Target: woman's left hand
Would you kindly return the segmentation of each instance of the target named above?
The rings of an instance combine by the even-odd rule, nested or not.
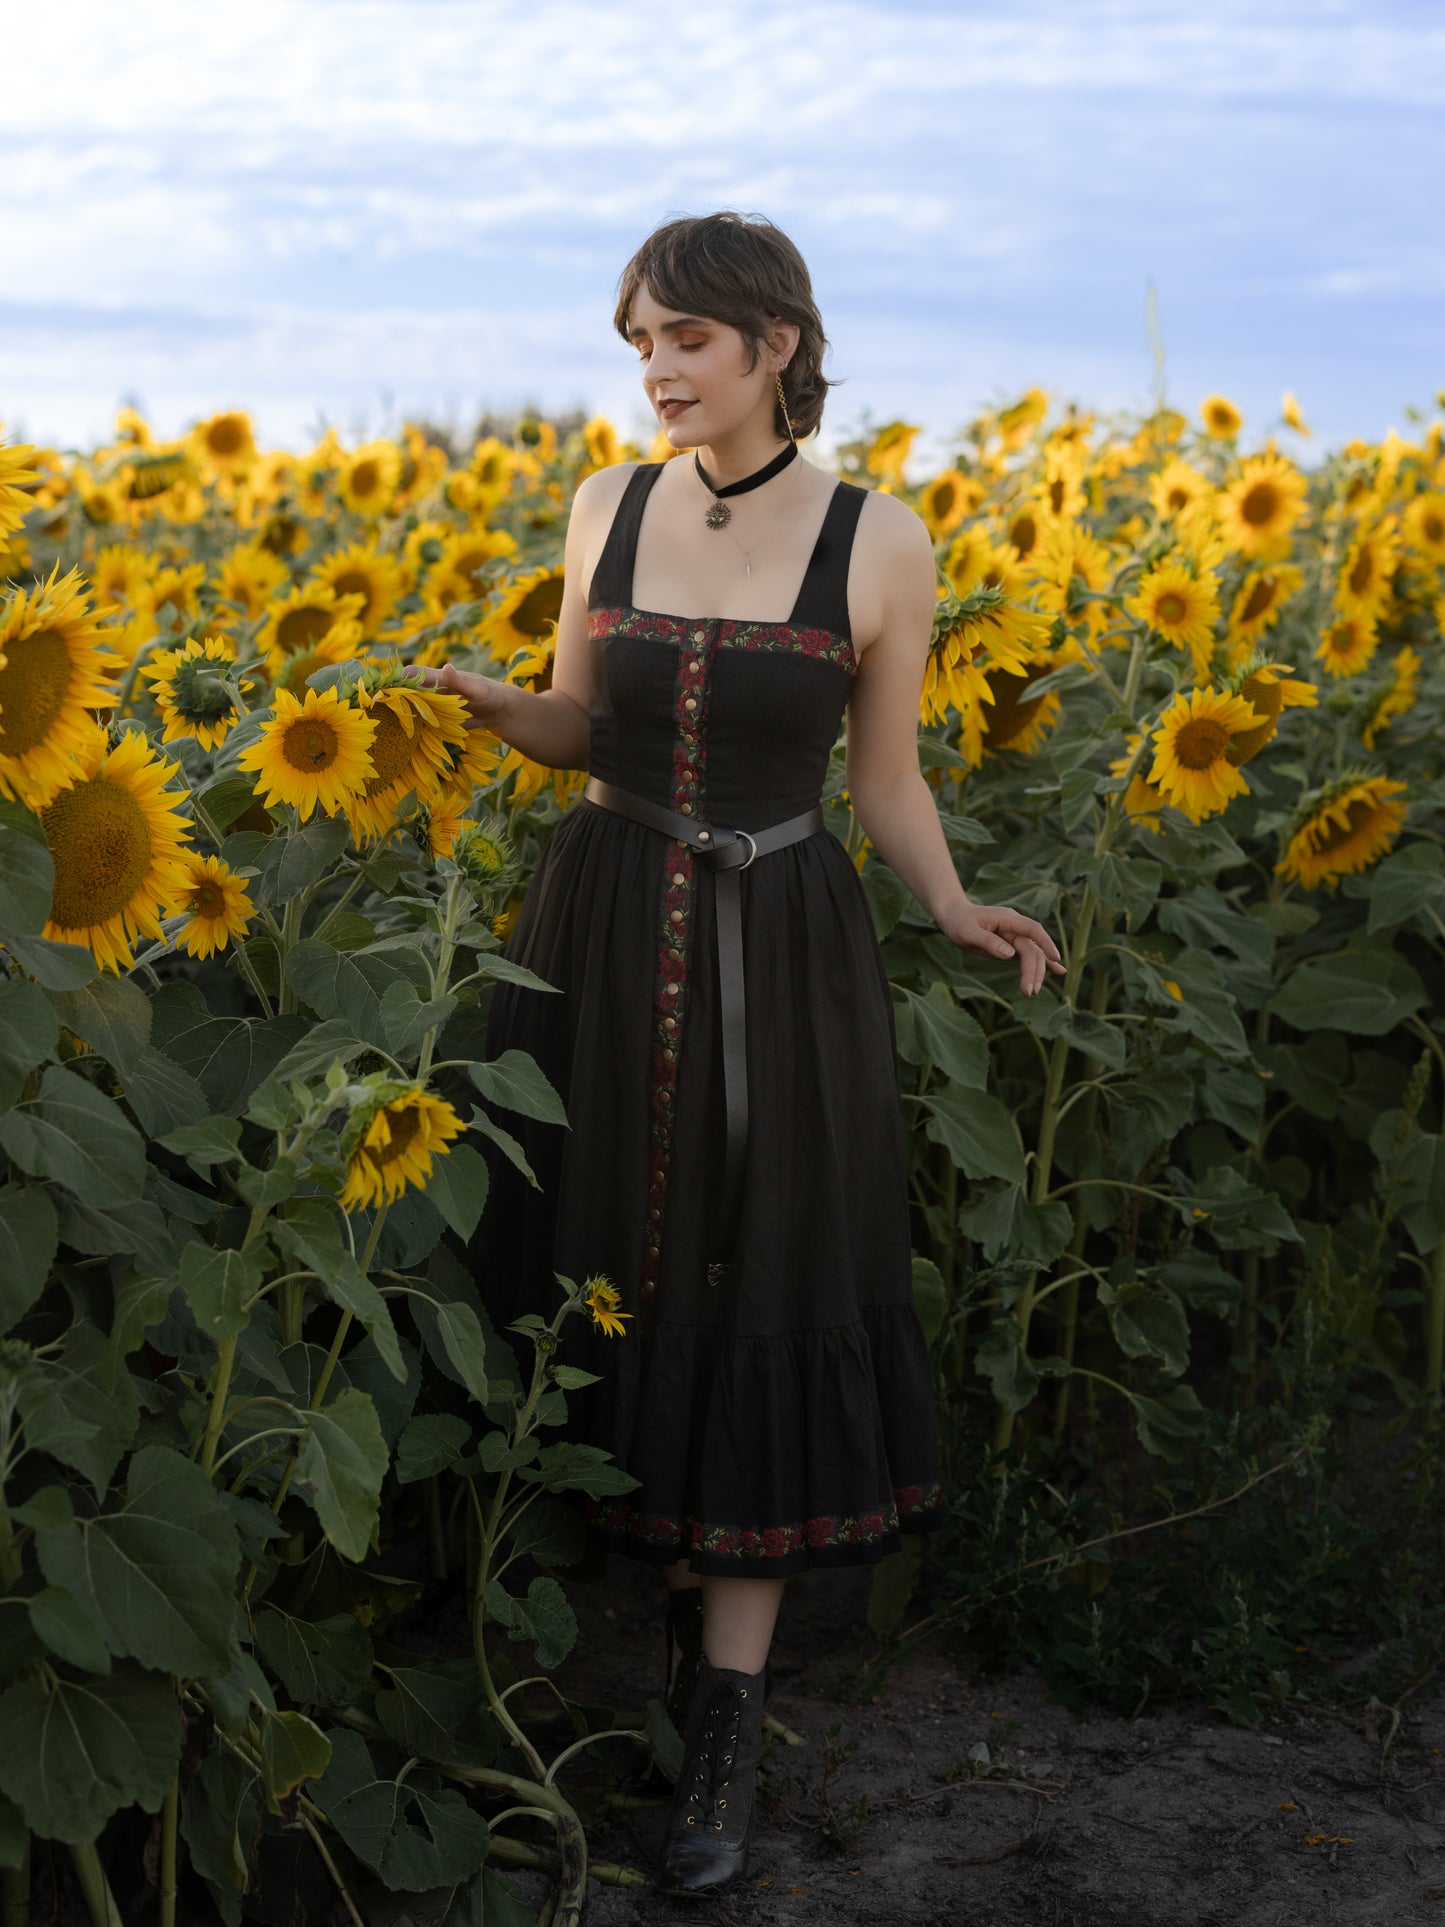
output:
[[[1056,945],[1041,923],[1005,906],[984,905],[969,903],[938,926],[957,947],[995,958],[1019,957],[1020,964],[1020,990],[1027,995],[1037,994],[1047,973],[1067,974]]]

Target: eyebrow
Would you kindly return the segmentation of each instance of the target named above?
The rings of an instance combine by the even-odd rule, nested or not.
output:
[[[704,317],[684,317],[679,319],[661,324],[659,332],[666,333],[707,325]],[[640,335],[646,335],[649,331],[639,326],[629,325],[628,338],[633,341]]]

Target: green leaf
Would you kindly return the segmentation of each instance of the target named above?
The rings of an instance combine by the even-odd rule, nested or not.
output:
[[[1361,949],[1305,959],[1295,970],[1265,1008],[1299,1031],[1326,1029],[1370,1037],[1386,1034],[1428,1003],[1428,995],[1417,974],[1404,957],[1390,948]]]
[[[322,1776],[330,1762],[332,1746],[325,1734],[309,1719],[295,1710],[264,1713],[261,1723],[261,1747],[262,1777],[273,1811],[305,1782]]]
[[[193,1241],[183,1252],[179,1282],[199,1329],[218,1344],[239,1334],[250,1323],[246,1303],[260,1288],[265,1274],[258,1257],[232,1249],[214,1249]]]
[[[1445,1137],[1438,1134],[1421,1134],[1409,1144],[1402,1172],[1402,1203],[1400,1216],[1420,1253],[1433,1251],[1445,1238]]]
[[[27,1600],[31,1623],[36,1634],[54,1654],[83,1671],[100,1675],[110,1674],[112,1653],[94,1622],[70,1593],[62,1588],[47,1585]]]
[[[102,1209],[91,1206],[70,1193],[57,1189],[53,1195],[58,1212],[60,1241],[75,1250],[94,1255],[143,1254],[149,1262],[179,1264],[179,1255],[162,1209],[148,1200],[140,1199]]]
[[[26,1857],[29,1846],[29,1832],[20,1809],[11,1801],[0,1794],[0,1868],[17,1870],[26,1865]]]
[[[347,955],[314,938],[297,943],[286,958],[287,978],[300,997],[323,1019],[345,1017],[354,1033],[381,1047],[388,1048],[386,1029],[382,1019],[382,997],[393,983],[414,981],[411,959],[374,950]]]
[[[126,1667],[107,1677],[80,1682],[56,1681],[50,1691],[35,1681],[24,1681],[0,1695],[0,1789],[19,1806],[32,1833],[75,1845],[93,1841],[110,1815],[132,1804],[156,1813],[176,1776],[184,1728],[175,1696],[167,1680]]]
[[[533,1058],[521,1049],[510,1049],[494,1060],[470,1063],[467,1067],[469,1076],[483,1096],[499,1106],[545,1122],[567,1126],[567,1120],[562,1100]]]
[[[249,1765],[226,1748],[218,1748],[208,1755],[184,1791],[180,1827],[194,1870],[214,1886],[218,1899],[233,1898],[244,1890],[249,1877],[248,1843],[253,1840],[260,1827],[260,1803],[256,1791],[257,1777]],[[242,1916],[237,1906],[224,1916],[228,1927],[238,1927]]]
[[[486,1405],[492,1396],[485,1370],[485,1343],[476,1314],[464,1302],[455,1302],[436,1306],[434,1312],[436,1330],[447,1357],[462,1384],[481,1405]]]
[[[538,1463],[535,1469],[519,1465],[518,1476],[527,1482],[541,1484],[552,1490],[579,1489],[595,1497],[618,1494],[636,1488],[641,1482],[618,1465],[604,1448],[577,1442],[560,1442],[543,1448],[537,1455]],[[525,1440],[522,1447],[535,1447],[535,1440]],[[484,1446],[497,1434],[488,1434],[483,1442]]]
[[[312,1795],[352,1852],[392,1891],[417,1893],[469,1879],[481,1866],[490,1840],[487,1824],[455,1790],[428,1792],[414,1776],[404,1782],[376,1777],[368,1747],[359,1735],[341,1729],[334,1734],[331,1764]]]
[[[1112,851],[1099,856],[1087,855],[1078,860],[1078,872],[1092,885],[1096,898],[1109,909],[1124,912],[1129,930],[1137,930],[1143,925],[1157,898],[1163,874],[1163,866],[1149,858],[1123,856]]]
[[[320,1412],[312,1414],[298,1457],[295,1488],[313,1505],[328,1540],[347,1559],[357,1563],[366,1557],[379,1515],[380,1492],[390,1458],[371,1398],[348,1388]]]
[[[1132,1392],[1128,1394],[1135,1413],[1137,1433],[1145,1448],[1152,1453],[1170,1460],[1178,1460],[1197,1444],[1207,1428],[1208,1415],[1191,1386],[1181,1383],[1159,1398]]]
[[[903,1005],[895,1012],[899,1052],[907,1061],[937,1067],[953,1084],[982,1091],[988,1082],[989,1057],[987,1037],[977,1020],[954,1003],[946,985],[934,982],[923,997],[905,989]]]
[[[428,1414],[410,1420],[401,1436],[396,1453],[396,1477],[400,1484],[412,1483],[431,1476],[451,1466],[464,1452],[471,1439],[471,1427],[465,1419],[451,1414]]]
[[[562,994],[562,987],[548,982],[523,966],[496,952],[486,952],[476,955],[473,967],[477,973],[520,987],[549,994]]]
[[[350,833],[345,818],[316,815],[300,828],[271,836],[261,867],[266,891],[271,901],[282,903],[310,888],[336,867],[348,846]]]
[[[1262,1067],[1274,1076],[1276,1087],[1312,1116],[1329,1122],[1339,1114],[1341,1089],[1349,1082],[1349,1051],[1345,1039],[1335,1031],[1321,1030],[1294,1041],[1256,1042],[1255,1054]]]
[[[942,1327],[946,1315],[947,1305],[945,1286],[937,1266],[930,1260],[914,1255],[912,1262],[912,1278],[914,1301],[927,1343],[932,1344]]]
[[[546,1576],[533,1577],[524,1601],[509,1595],[498,1580],[489,1580],[483,1590],[487,1613],[507,1630],[510,1637],[534,1645],[538,1663],[548,1669],[560,1664],[574,1645],[578,1631],[575,1615],[558,1581]]]
[[[519,1141],[502,1127],[494,1123],[480,1107],[473,1107],[469,1121],[470,1125],[496,1142],[511,1162],[535,1189],[541,1190],[541,1186]]]
[[[295,1702],[339,1710],[352,1703],[366,1686],[373,1664],[372,1640],[366,1629],[352,1613],[337,1613],[315,1622],[305,1621],[268,1605],[258,1616],[255,1629],[256,1645]]]
[[[134,1438],[139,1412],[136,1393],[122,1357],[89,1322],[73,1326],[64,1338],[59,1355],[47,1365],[39,1398],[26,1411],[25,1440],[28,1449],[47,1452],[87,1477],[99,1495],[107,1489],[120,1459]]]
[[[975,1361],[978,1372],[990,1380],[995,1399],[1006,1412],[1017,1412],[1029,1404],[1037,1392],[1039,1375],[1022,1342],[1019,1328],[1014,1318],[1010,1317],[996,1323],[977,1346]]]
[[[136,982],[107,972],[85,987],[65,992],[50,992],[50,1001],[61,1023],[84,1040],[91,1049],[107,1060],[122,1077],[128,1073],[150,1040],[152,1013],[150,1000]]]
[[[158,1050],[147,1048],[139,1053],[131,1067],[122,1077],[122,1092],[146,1134],[155,1136],[181,1126],[200,1122],[210,1111],[209,1101],[198,1082],[171,1058]]]
[[[157,1137],[162,1147],[184,1157],[198,1172],[207,1173],[217,1164],[238,1161],[241,1157],[239,1142],[241,1124],[237,1118],[210,1116]]]
[[[574,1507],[546,1493],[532,1499],[511,1530],[512,1550],[527,1554],[538,1564],[564,1566],[577,1564],[586,1554],[586,1530],[583,1520]]]
[[[36,1544],[41,1568],[50,1584],[67,1588],[103,1632],[112,1651],[160,1672],[199,1677],[225,1671],[229,1664],[239,1548],[230,1515],[201,1468],[165,1446],[149,1445],[137,1449],[129,1464],[125,1496],[117,1508],[93,1518],[75,1518],[58,1529],[37,1529]]]
[[[1140,1282],[1132,1281],[1114,1287],[1109,1313],[1115,1340],[1127,1357],[1156,1357],[1169,1375],[1176,1376],[1188,1367],[1190,1338],[1187,1316],[1179,1300],[1168,1291],[1154,1289]]]
[[[198,791],[198,798],[211,822],[217,830],[224,832],[256,802],[254,778],[245,775],[232,774],[220,776]]]
[[[55,1054],[60,1025],[41,987],[22,980],[0,981],[0,1109],[8,1109],[20,1097],[29,1073]]]
[[[1193,1225],[1195,1210],[1206,1212],[1204,1226],[1221,1248],[1272,1252],[1281,1239],[1301,1243],[1304,1238],[1275,1192],[1255,1186],[1233,1166],[1219,1165],[1210,1168],[1192,1189],[1182,1173],[1170,1172],[1179,1189],[1178,1207],[1187,1224]]]
[[[55,1064],[45,1070],[38,1098],[0,1117],[0,1145],[27,1174],[65,1185],[88,1202],[103,1206],[139,1198],[144,1184],[145,1158],[143,1142],[116,1104],[79,1076]]]
[[[0,822],[0,929],[38,938],[49,916],[53,886],[53,865],[49,850],[42,837],[40,841],[15,822]]]
[[[998,1099],[983,1091],[944,1090],[926,1093],[920,1100],[929,1113],[926,1134],[931,1141],[944,1145],[955,1165],[971,1178],[1001,1177],[1021,1183],[1025,1170],[1023,1149],[1014,1120]]]
[[[376,1714],[388,1737],[408,1756],[416,1756],[442,1764],[492,1764],[499,1751],[497,1731],[482,1699],[475,1665],[467,1661],[434,1663],[426,1667],[387,1667],[390,1686],[376,1694]]]
[[[418,1050],[427,1031],[441,1029],[457,1008],[457,998],[448,992],[431,1001],[421,1001],[410,983],[394,983],[384,994],[381,1007],[382,1026],[389,1040],[388,1047],[397,1057],[411,1056]]]
[[[1249,1048],[1221,963],[1215,956],[1202,952],[1179,952],[1164,968],[1163,974],[1177,982],[1184,996],[1173,1006],[1177,1023],[1204,1045],[1229,1057],[1245,1057]]]
[[[239,1115],[257,1086],[312,1027],[302,1015],[288,1015],[265,1019],[214,1018],[195,985],[183,983],[167,986],[153,1001],[152,1042],[200,1083],[212,1114]]]
[[[32,1308],[44,1289],[56,1251],[58,1234],[55,1208],[48,1194],[38,1185],[10,1184],[0,1188],[0,1331],[8,1332]]]
[[[1445,875],[1442,871],[1440,848],[1435,842],[1422,838],[1406,843],[1375,865],[1370,877],[1367,931],[1371,937],[1417,916],[1430,929],[1427,908],[1433,908],[1437,915],[1445,915]]]
[[[330,1299],[356,1318],[371,1337],[388,1369],[397,1380],[405,1380],[406,1370],[390,1310],[378,1288],[362,1272],[342,1242],[334,1208],[319,1200],[300,1200],[288,1218],[273,1225],[273,1235],[280,1248],[300,1265],[311,1270]]]
[[[449,1227],[465,1243],[471,1238],[484,1208],[489,1186],[490,1173],[485,1158],[477,1151],[464,1143],[453,1143],[444,1155],[435,1157],[424,1194],[440,1213]]]
[[[1110,1135],[1120,1174],[1132,1180],[1161,1145],[1170,1144],[1194,1115],[1195,1095],[1190,1080],[1171,1070],[1157,1069],[1105,1087],[1103,1093],[1110,1115]]]
[[[270,1078],[282,1084],[298,1078],[307,1080],[329,1069],[333,1063],[349,1064],[367,1050],[367,1044],[356,1036],[350,1024],[342,1018],[332,1018],[321,1024],[310,1026],[306,1035],[291,1048],[274,1067]]]
[[[99,967],[90,951],[82,946],[60,943],[0,927],[0,943],[38,984],[48,990],[69,990],[88,982],[99,974]]]
[[[1019,993],[1013,1000],[1012,1014],[1043,1039],[1063,1037],[1076,1049],[1115,1070],[1123,1069],[1126,1057],[1126,1047],[1119,1027],[1089,1010],[1072,1007],[1058,994],[1051,999]]]

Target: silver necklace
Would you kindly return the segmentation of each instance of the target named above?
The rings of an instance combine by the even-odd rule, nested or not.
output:
[[[751,579],[751,549],[762,545],[777,528],[778,520],[774,520],[771,525],[759,538],[746,548],[740,543],[729,525],[733,517],[726,504],[714,499],[714,509],[723,509],[722,520],[713,520],[714,510],[710,509],[706,519],[708,527],[723,531],[743,555],[746,579]],[[797,487],[796,474],[790,487],[775,509],[775,516]],[[803,464],[800,458],[793,464],[796,470],[802,471]],[[704,481],[704,488],[709,485]]]

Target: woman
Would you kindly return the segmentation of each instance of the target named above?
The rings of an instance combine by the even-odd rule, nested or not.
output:
[[[524,1142],[538,1185],[493,1151],[491,1189],[474,1248],[495,1322],[556,1306],[555,1274],[612,1279],[635,1323],[621,1342],[569,1334],[567,1357],[601,1376],[571,1399],[570,1435],[605,1446],[640,1484],[585,1508],[590,1542],[661,1563],[682,1658],[667,1702],[686,1742],[659,1865],[664,1891],[712,1896],[746,1871],[770,1642],[787,1574],[809,1568],[873,1563],[943,1516],[930,1362],[913,1302],[904,1139],[889,986],[860,878],[842,843],[826,831],[817,801],[846,712],[847,793],[872,846],[961,950],[1018,961],[1023,993],[1064,968],[1052,939],[1033,918],[971,901],[959,882],[917,754],[918,707],[936,597],[936,565],[925,524],[897,499],[838,482],[797,453],[823,412],[825,338],[801,255],[772,223],[725,213],[664,224],[623,271],[615,325],[639,356],[644,390],[679,461],[616,465],[587,477],[573,499],[551,687],[538,692],[446,668],[435,681],[467,698],[474,719],[542,765],[590,770],[586,794],[550,836],[507,951],[563,994],[497,984],[487,1051],[529,1050],[564,1096],[568,1128],[498,1115]]]

